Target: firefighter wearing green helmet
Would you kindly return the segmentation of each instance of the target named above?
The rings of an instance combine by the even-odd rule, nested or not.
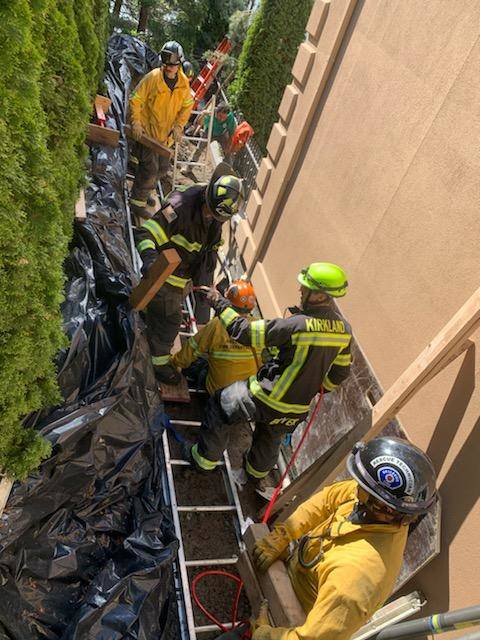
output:
[[[244,463],[247,477],[259,482],[266,477],[277,461],[280,444],[286,433],[292,432],[306,418],[311,400],[323,385],[325,393],[335,390],[348,375],[351,362],[350,346],[352,337],[350,326],[337,309],[332,300],[346,295],[348,284],[346,274],[340,266],[324,262],[310,264],[297,275],[300,285],[300,305],[290,309],[291,317],[249,322],[233,309],[230,302],[213,289],[209,291],[207,298],[232,338],[242,344],[260,350],[276,347],[276,355],[265,362],[256,375],[244,381],[236,382],[215,394],[208,402],[198,442],[186,444],[184,455],[198,470],[209,471],[215,468],[228,444],[229,432],[228,426],[245,419],[256,423],[251,449],[246,454]]]

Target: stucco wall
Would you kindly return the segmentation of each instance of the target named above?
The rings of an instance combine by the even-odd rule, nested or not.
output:
[[[309,40],[302,45],[293,73],[294,81],[287,89],[257,183],[248,203],[248,218],[238,231],[238,243],[257,287],[264,316],[274,315],[297,299],[296,272],[314,259],[340,263],[348,272],[351,292],[340,303],[382,387],[387,389],[480,284],[480,0],[449,1],[445,0],[334,0],[330,3],[317,0],[308,28]],[[477,604],[480,599],[480,506],[478,498],[480,491],[480,392],[474,387],[478,374],[478,358],[473,347],[420,392],[399,416],[412,441],[429,452],[438,470],[443,501],[442,552],[408,587],[422,589],[428,598],[430,612]]]

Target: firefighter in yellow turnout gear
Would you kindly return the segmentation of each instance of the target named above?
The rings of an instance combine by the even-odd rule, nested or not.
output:
[[[220,319],[216,317],[208,322],[196,335],[192,337],[183,345],[182,349],[173,356],[170,363],[175,368],[186,369],[201,356],[208,356],[208,372],[206,380],[206,388],[210,395],[238,380],[246,379],[256,374],[261,362],[261,351],[253,348],[244,346],[230,338]],[[244,317],[254,320],[250,314],[255,306],[256,302],[253,284],[244,280],[235,280],[224,294],[235,310]]]
[[[189,81],[180,67],[184,57],[183,50],[180,44],[174,41],[165,43],[160,53],[161,66],[146,74],[134,91],[130,99],[130,114],[134,139],[139,141],[144,134],[155,139],[169,147],[180,140],[191,113],[194,102],[191,94]],[[157,180],[168,172],[169,160],[137,142],[134,146],[133,151],[138,163],[130,200],[132,211],[138,215],[149,218],[146,209],[151,191],[155,188]]]
[[[431,461],[421,450],[405,441],[390,437],[379,437],[366,444],[358,443],[349,458],[347,466],[354,480],[336,483],[316,494],[304,503],[283,523],[276,524],[273,530],[254,547],[254,560],[258,571],[265,571],[277,559],[287,557],[290,542],[299,541],[287,560],[287,566],[292,585],[307,615],[304,625],[296,628],[274,628],[266,624],[260,626],[253,634],[253,640],[349,640],[354,633],[365,624],[390,595],[401,567],[408,533],[408,525],[432,506],[436,498],[436,477]]]

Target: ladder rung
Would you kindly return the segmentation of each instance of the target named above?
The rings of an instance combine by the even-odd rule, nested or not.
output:
[[[182,420],[175,419],[171,419],[170,422],[172,425],[191,426],[201,426],[201,422],[200,421]]]
[[[190,462],[186,461],[187,460],[175,459],[170,459],[170,464],[178,466],[190,466]],[[221,461],[217,463],[217,467],[224,466],[224,463],[225,462]]]
[[[204,142],[204,143],[208,142],[208,139],[202,137],[188,136],[183,136],[183,140],[193,141]]]
[[[190,393],[205,394],[208,392],[204,389],[189,388],[188,390]]]
[[[238,561],[238,557],[236,556],[231,558],[210,559],[194,560],[187,560],[184,564],[188,567],[218,566],[227,565],[235,565]]]
[[[177,164],[193,166],[204,166],[208,163],[204,162],[200,162],[186,161],[181,161],[177,160]]]
[[[197,634],[200,633],[205,633],[215,631],[219,632],[219,628],[217,625],[213,624],[211,625],[195,626],[195,631]],[[227,623],[221,623],[223,624],[221,625],[230,630],[231,626],[231,622],[225,622]],[[241,621],[237,621],[235,624],[235,628],[241,624]]]
[[[237,508],[233,505],[199,505],[197,506],[178,506],[177,508],[178,512],[235,512]]]

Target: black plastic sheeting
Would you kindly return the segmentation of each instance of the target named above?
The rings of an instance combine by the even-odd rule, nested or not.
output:
[[[37,420],[36,428],[53,444],[52,456],[24,483],[15,485],[0,524],[0,640],[150,640],[179,638],[172,565],[178,545],[162,494],[161,408],[141,318],[128,307],[127,296],[137,280],[132,265],[123,196],[127,159],[124,139],[118,149],[96,146],[91,151],[92,171],[86,193],[88,220],[76,223],[74,239],[66,264],[67,284],[63,310],[66,332],[71,340],[70,349],[59,358],[59,382],[66,402]],[[113,103],[109,125],[120,127],[125,120],[126,92],[130,83],[156,63],[155,55],[139,41],[127,36],[115,36],[110,40],[105,83]]]

